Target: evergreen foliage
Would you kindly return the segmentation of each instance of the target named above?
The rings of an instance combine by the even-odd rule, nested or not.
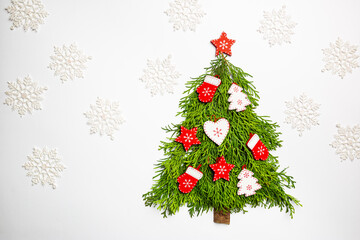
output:
[[[245,78],[252,76],[232,64],[221,54],[215,60],[211,61],[211,66],[206,68],[206,73],[186,83],[187,89],[184,93],[186,96],[181,99],[179,104],[181,111],[177,114],[185,118],[183,124],[173,124],[162,129],[171,134],[167,141],[162,141],[159,150],[163,150],[165,158],[158,161],[155,167],[156,171],[155,182],[150,191],[142,196],[146,206],[153,206],[161,210],[164,217],[175,214],[181,206],[187,205],[191,217],[214,209],[220,211],[235,213],[240,212],[246,212],[246,206],[268,208],[276,206],[289,213],[292,218],[295,211],[294,205],[301,205],[297,199],[285,192],[283,188],[295,188],[295,182],[292,177],[287,175],[285,170],[279,170],[278,158],[270,153],[267,161],[260,161],[254,160],[253,155],[246,145],[250,133],[257,133],[269,151],[274,150],[282,145],[279,139],[280,132],[276,132],[277,124],[272,122],[266,117],[257,115],[254,110],[258,104],[259,96],[252,83]],[[214,115],[218,118],[226,118],[230,124],[230,129],[223,143],[219,147],[205,135],[203,128],[204,122],[211,120]],[[238,176],[244,163],[250,171],[252,171],[262,187],[255,195],[247,197],[237,195]],[[241,86],[252,104],[243,112],[230,111],[227,92],[233,82]],[[187,166],[196,167],[201,164],[200,170],[204,174],[192,191],[186,194],[182,193],[178,190],[177,178],[186,171]],[[218,75],[222,82],[216,92],[212,102],[208,103],[201,103],[195,89],[202,84],[206,75]],[[215,163],[219,156],[224,156],[227,162],[235,165],[230,174],[230,182],[222,179],[213,182],[213,172],[209,165]],[[191,146],[190,150],[186,153],[182,144],[174,141],[176,137],[180,135],[180,125],[188,129],[198,127],[197,137],[202,144]]]

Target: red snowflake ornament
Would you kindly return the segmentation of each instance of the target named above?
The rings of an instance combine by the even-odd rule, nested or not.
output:
[[[185,151],[188,151],[191,146],[195,144],[201,144],[201,143],[196,136],[197,131],[197,127],[193,128],[189,130],[182,126],[181,127],[181,135],[177,138],[174,140],[176,141],[183,144]]]
[[[227,38],[227,34],[224,32],[223,31],[219,39],[211,40],[211,42],[216,48],[216,56],[221,52],[229,55],[230,56],[232,55],[231,51],[231,47],[235,42],[235,40],[229,39]]]
[[[228,164],[225,159],[224,156],[222,156],[218,158],[217,163],[209,165],[212,170],[213,170],[215,174],[214,175],[213,181],[215,181],[221,178],[225,179],[225,180],[229,181],[229,174],[231,170],[236,166],[232,164]]]

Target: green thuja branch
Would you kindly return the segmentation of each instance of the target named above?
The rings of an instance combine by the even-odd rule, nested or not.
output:
[[[204,74],[186,83],[186,90],[179,103],[180,111],[176,114],[186,119],[180,124],[172,124],[162,128],[170,135],[166,141],[162,141],[159,150],[163,150],[164,158],[159,160],[155,167],[154,184],[149,192],[142,195],[146,206],[156,206],[162,213],[164,217],[175,214],[181,206],[188,206],[190,216],[198,215],[213,209],[234,213],[247,211],[245,207],[259,207],[270,208],[276,206],[285,211],[292,217],[295,210],[294,205],[301,205],[297,199],[286,193],[284,189],[295,188],[295,182],[292,177],[287,175],[285,170],[279,170],[278,158],[270,153],[267,161],[256,161],[246,145],[250,133],[257,133],[270,152],[281,146],[280,133],[276,131],[278,125],[270,121],[268,117],[258,116],[254,110],[258,104],[259,96],[252,82],[246,79],[252,76],[232,64],[224,56],[220,56],[216,59],[211,61],[210,67],[206,68]],[[226,118],[230,123],[230,129],[223,143],[219,147],[207,137],[203,129],[204,122],[208,121],[214,115],[218,118]],[[247,197],[237,195],[237,177],[244,163],[252,171],[262,187],[255,195]],[[204,174],[202,178],[191,192],[187,194],[182,193],[178,190],[177,177],[184,173],[188,166],[196,167],[201,164],[200,170]],[[228,100],[229,96],[227,92],[233,82],[241,86],[252,104],[243,112],[230,111]],[[218,88],[211,103],[203,103],[198,100],[197,87],[202,84],[207,75],[219,75],[222,82]],[[213,172],[208,165],[215,163],[219,156],[224,156],[227,162],[236,165],[230,173],[230,181],[220,180],[213,182]],[[201,145],[193,145],[186,153],[182,144],[174,141],[176,137],[180,135],[180,126],[190,129],[198,126],[197,138],[201,141]]]

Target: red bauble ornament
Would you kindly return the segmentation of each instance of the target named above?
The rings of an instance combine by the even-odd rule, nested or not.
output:
[[[181,175],[177,178],[177,182],[179,183],[179,190],[184,193],[188,193],[191,192],[199,180],[202,178],[203,174],[199,169],[201,165],[196,169],[191,166],[188,167],[185,173]]]
[[[221,178],[225,179],[225,180],[229,181],[229,174],[231,170],[236,166],[232,164],[228,164],[225,159],[224,156],[222,156],[217,159],[217,163],[209,165],[210,167],[214,172],[214,176],[213,181],[215,181]]]
[[[216,56],[221,52],[229,55],[230,56],[232,55],[231,51],[231,47],[235,42],[235,40],[229,39],[227,38],[227,34],[224,32],[223,31],[219,39],[211,40],[211,42],[216,48]]]
[[[268,157],[269,153],[267,147],[262,143],[257,134],[254,134],[250,133],[250,137],[247,143],[246,143],[249,148],[252,152],[255,159],[256,160],[266,160]]]
[[[221,83],[221,80],[218,78],[211,76],[206,76],[203,83],[198,87],[196,91],[197,91],[199,95],[198,96],[200,101],[205,103],[210,102],[211,102],[216,91],[218,87]]]
[[[193,128],[189,130],[182,126],[181,127],[181,135],[177,138],[174,140],[176,141],[183,144],[185,151],[188,151],[191,146],[195,144],[201,144],[201,143],[196,136],[197,131],[197,127]]]

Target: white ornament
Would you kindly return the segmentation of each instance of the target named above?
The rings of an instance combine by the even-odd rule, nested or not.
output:
[[[120,103],[116,102],[110,102],[109,100],[105,100],[97,98],[95,105],[90,105],[90,111],[83,114],[89,119],[87,123],[90,127],[90,134],[99,133],[100,136],[105,135],[109,136],[112,141],[114,139],[113,135],[119,128],[120,124],[124,123],[124,120],[118,108]]]
[[[158,59],[155,61],[147,60],[147,69],[144,70],[144,75],[139,79],[145,83],[145,87],[149,89],[152,96],[159,94],[163,95],[165,92],[172,93],[174,92],[174,85],[176,85],[175,80],[181,75],[175,71],[175,67],[171,63],[171,54],[167,58],[162,61]]]
[[[207,136],[218,145],[221,145],[225,138],[229,130],[230,126],[229,122],[225,118],[221,118],[215,122],[211,121],[206,121],[204,124],[204,130]]]
[[[27,156],[28,160],[23,166],[27,171],[27,176],[31,177],[32,184],[35,185],[40,183],[44,186],[47,182],[54,190],[56,187],[56,178],[60,178],[60,173],[66,168],[62,163],[60,158],[58,157],[56,149],[52,149],[42,148],[44,149],[33,148],[33,152],[31,156]]]
[[[244,168],[240,173],[238,176],[238,180],[239,178],[240,180],[237,185],[239,188],[237,195],[243,195],[244,193],[245,197],[247,197],[255,194],[257,190],[261,189],[261,185],[258,183],[258,179],[254,178],[253,175],[254,173]]]
[[[75,44],[71,44],[69,47],[65,46],[59,47],[54,46],[54,51],[55,55],[51,56],[50,57],[52,61],[47,67],[54,71],[54,76],[60,76],[60,79],[63,83],[68,80],[73,80],[76,78],[84,78],[83,74],[83,70],[87,69],[85,64],[92,59],[92,57],[84,55],[78,48]]]
[[[261,22],[261,24],[258,30],[263,35],[263,39],[268,41],[270,47],[276,45],[276,44],[280,45],[283,43],[291,43],[291,37],[294,33],[294,27],[298,24],[291,20],[290,16],[286,14],[286,6],[282,6],[282,7],[279,11],[273,10],[272,12],[268,12],[264,11],[264,18]]]
[[[342,39],[338,38],[335,43],[330,43],[330,48],[322,49],[324,56],[323,60],[325,63],[324,69],[323,67],[322,72],[327,71],[331,71],[332,74],[336,74],[342,78],[348,73],[352,73],[352,69],[359,68],[359,64],[357,60],[360,57],[357,53],[357,46],[351,45],[347,42],[344,42]]]
[[[170,7],[171,8],[164,12],[169,16],[169,23],[173,23],[173,27],[174,31],[180,29],[180,27],[183,31],[192,30],[190,31],[195,31],[196,29],[196,25],[200,23],[201,21],[200,20],[205,14],[201,9],[199,5],[197,0],[175,0],[174,2],[170,3]]]
[[[344,128],[340,126],[340,124],[335,125],[338,129],[338,133],[334,137],[335,139],[336,140],[329,145],[336,149],[336,153],[340,156],[341,160],[346,160],[349,158],[350,160],[354,160],[354,158],[360,159],[360,125],[356,125],[353,127],[348,127]]]
[[[10,14],[10,18],[9,18],[12,22],[11,30],[22,26],[26,32],[29,28],[36,32],[40,24],[44,24],[44,20],[49,14],[46,12],[42,3],[40,0],[12,0],[10,6],[5,9]]]
[[[10,106],[13,111],[16,110],[21,117],[27,113],[31,114],[33,110],[41,110],[41,101],[43,100],[42,96],[43,92],[47,90],[47,87],[38,86],[38,83],[32,81],[29,75],[25,77],[23,81],[18,78],[16,82],[8,82],[9,91],[4,93],[8,96],[5,100],[4,104]]]
[[[234,109],[238,112],[246,110],[246,106],[251,104],[251,103],[248,99],[246,94],[241,91],[243,90],[241,87],[234,83],[233,82],[228,92],[230,95],[228,102],[230,102],[229,109],[230,110],[234,110]]]
[[[302,136],[302,134],[305,129],[310,130],[311,126],[319,125],[318,118],[319,114],[318,109],[319,111],[320,104],[314,103],[312,99],[308,98],[304,93],[298,98],[294,97],[294,100],[291,102],[285,102],[287,109],[285,112],[287,116],[285,119],[285,123],[291,124],[293,128],[297,128],[295,129],[299,132],[299,136]]]

